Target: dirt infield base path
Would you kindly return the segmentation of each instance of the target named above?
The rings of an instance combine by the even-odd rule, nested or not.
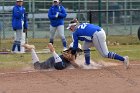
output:
[[[55,71],[57,70],[51,71],[34,71],[36,70],[28,71],[10,72],[0,73],[0,93],[140,93],[140,64],[137,62],[133,62],[133,64],[131,64],[130,69],[126,70],[124,69],[122,65],[120,65],[112,67],[111,66],[102,68],[103,69],[87,69],[89,70],[83,69],[68,69],[61,71]]]

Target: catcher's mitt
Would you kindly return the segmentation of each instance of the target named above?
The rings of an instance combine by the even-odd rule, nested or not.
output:
[[[75,60],[73,58],[73,56],[71,53],[71,50],[67,50],[69,51],[63,51],[62,54],[65,59],[69,61]]]

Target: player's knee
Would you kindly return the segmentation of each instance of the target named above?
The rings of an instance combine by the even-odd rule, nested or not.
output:
[[[104,53],[104,55],[102,52],[101,56],[105,58],[108,58],[108,53]]]
[[[34,65],[34,69],[40,70],[41,68],[40,63],[39,62],[35,62]]]

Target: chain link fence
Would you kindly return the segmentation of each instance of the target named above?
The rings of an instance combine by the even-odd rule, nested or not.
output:
[[[78,1],[70,0],[61,0],[63,5],[66,9],[68,14],[66,20],[65,18],[65,33],[66,37],[71,36],[71,34],[66,28],[68,26],[69,20],[73,19],[74,18],[78,18],[80,22],[88,22],[93,23],[98,25],[99,24],[99,20],[101,20],[102,27],[106,30],[107,35],[135,35],[137,34],[137,30],[140,25],[140,1],[138,0],[102,0],[101,6],[101,10],[98,10],[98,0],[76,0]],[[50,23],[48,17],[48,10],[49,8],[52,4],[52,0],[24,0],[24,5],[28,14],[28,25],[29,23],[28,34],[29,42],[36,44],[38,47],[42,47],[44,41],[46,43],[49,38],[49,27]],[[12,12],[11,12],[16,0],[1,0],[0,3],[0,49],[4,48],[11,49],[11,46],[13,41],[14,35],[14,31],[12,30],[11,23]],[[38,44],[41,43],[43,43],[42,44]]]

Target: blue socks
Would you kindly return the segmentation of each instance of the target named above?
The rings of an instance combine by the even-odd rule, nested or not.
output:
[[[122,61],[126,60],[121,56],[113,52],[109,52],[108,54],[108,58],[114,59]]]
[[[67,47],[67,43],[65,38],[62,39],[63,47],[67,48],[65,47]]]
[[[20,41],[14,41],[12,48],[12,51],[15,51],[16,46],[18,49],[18,51],[20,51],[20,47],[21,43]]]
[[[49,43],[52,43],[53,46],[53,38],[52,40],[51,38]]]
[[[88,50],[84,50],[85,60],[85,64],[88,65],[90,64],[90,49],[86,49]]]

